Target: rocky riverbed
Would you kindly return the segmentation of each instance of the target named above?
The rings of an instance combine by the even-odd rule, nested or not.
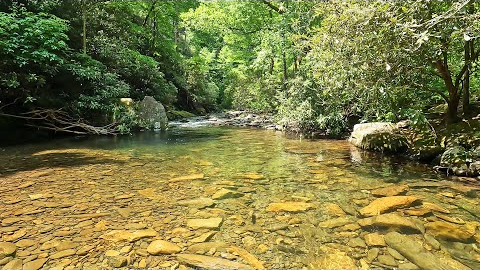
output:
[[[205,128],[161,136],[139,137],[132,139],[100,139],[96,141],[58,142],[51,144],[2,149],[0,157],[0,266],[4,269],[94,269],[125,268],[176,269],[204,268],[209,269],[362,269],[374,268],[393,269],[480,269],[480,210],[478,186],[455,183],[437,177],[421,166],[409,163],[399,165],[395,160],[375,159],[342,141],[318,141],[290,140],[273,131],[239,129]]]

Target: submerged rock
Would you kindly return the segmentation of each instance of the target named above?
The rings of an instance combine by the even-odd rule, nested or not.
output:
[[[199,219],[191,219],[187,220],[187,226],[192,228],[195,229],[199,229],[203,228],[208,229],[219,229],[223,221],[223,218],[219,218]]]
[[[16,252],[17,248],[15,244],[7,242],[1,242],[0,245],[0,259],[4,258],[4,257],[13,255]]]
[[[384,187],[375,189],[371,191],[371,194],[379,197],[384,196],[388,197],[389,196],[395,196],[400,195],[406,193],[409,189],[410,188],[406,185],[392,185],[390,186]]]
[[[320,248],[322,254],[313,261],[308,264],[314,269],[358,269],[358,267],[355,263],[355,261],[344,252],[330,247],[324,246]]]
[[[179,262],[192,266],[204,269],[251,269],[254,268],[245,264],[228,260],[215,257],[201,255],[191,254],[180,254],[176,257]]]
[[[395,209],[407,207],[411,205],[419,200],[416,196],[390,196],[386,197],[379,198],[375,200],[365,207],[358,211],[364,216],[372,216],[381,214]]]
[[[266,211],[273,212],[301,212],[309,210],[315,208],[315,205],[311,203],[301,202],[283,202],[281,203],[272,203],[267,206]]]
[[[442,221],[436,221],[425,224],[425,228],[429,234],[439,239],[458,241],[463,242],[471,240],[475,233],[475,226],[470,227],[466,226],[462,226]]]
[[[200,209],[212,206],[215,204],[215,201],[209,198],[195,198],[197,199],[186,200],[182,200],[177,202],[178,204],[182,206],[186,206]]]
[[[212,199],[219,200],[242,197],[243,195],[244,194],[228,189],[223,188],[219,190],[216,193],[212,195]]]
[[[388,213],[390,214],[385,214],[371,217],[358,220],[358,224],[362,227],[383,227],[397,229],[413,231],[422,232],[421,228],[409,218],[401,216],[395,213]]]
[[[194,174],[183,176],[178,177],[170,179],[169,182],[179,182],[184,181],[201,180],[205,178],[203,177],[205,177],[203,173],[198,173],[200,174]]]
[[[177,245],[173,243],[167,241],[161,240],[156,240],[152,242],[151,242],[149,246],[147,248],[147,252],[152,255],[167,254],[172,254],[177,253],[181,251],[181,248]]]
[[[385,241],[387,245],[397,251],[406,258],[418,266],[422,269],[450,269],[446,265],[442,264],[436,256],[424,249],[420,243],[418,243],[409,237],[401,234],[397,232],[389,232],[385,237]]]

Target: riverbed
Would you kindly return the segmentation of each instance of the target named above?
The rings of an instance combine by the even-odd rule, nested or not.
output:
[[[72,138],[0,149],[0,216],[2,220],[0,235],[0,264],[9,268],[92,269],[117,267],[163,269],[211,268],[328,269],[383,268],[415,269],[422,265],[417,256],[393,244],[403,237],[428,255],[424,260],[430,259],[451,269],[480,269],[479,187],[453,182],[424,165],[362,151],[341,140],[307,140],[288,136],[276,130],[204,126],[179,127],[163,132],[145,132],[125,137]]]

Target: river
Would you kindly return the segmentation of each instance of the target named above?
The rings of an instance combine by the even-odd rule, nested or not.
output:
[[[419,266],[418,259],[400,248],[394,249],[385,235],[392,231],[400,232],[442,264],[455,269],[480,268],[478,187],[453,182],[434,172],[429,166],[400,160],[393,157],[360,151],[345,141],[290,138],[279,131],[257,129],[200,126],[193,128],[179,128],[157,133],[146,132],[124,137],[70,138],[0,149],[0,215],[2,222],[0,233],[0,265],[29,268],[83,269],[121,267],[135,268],[184,269],[191,266],[210,268],[240,268],[244,267],[278,269],[324,268],[337,269],[368,267],[413,269]],[[389,220],[383,223],[376,219],[380,214]],[[15,247],[15,253],[1,252]],[[394,224],[391,214],[400,220]]]

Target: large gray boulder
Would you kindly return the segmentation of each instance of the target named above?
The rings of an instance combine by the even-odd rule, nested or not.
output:
[[[406,138],[401,134],[395,124],[387,122],[374,122],[372,123],[356,124],[349,139],[349,142],[358,147],[364,149],[385,152],[400,152],[406,150],[408,145]]]
[[[164,106],[159,102],[156,101],[153,97],[149,96],[145,96],[145,98],[140,102],[139,106],[139,110],[138,112],[140,120],[142,121],[146,128],[157,130],[165,130],[168,124],[168,120]]]

